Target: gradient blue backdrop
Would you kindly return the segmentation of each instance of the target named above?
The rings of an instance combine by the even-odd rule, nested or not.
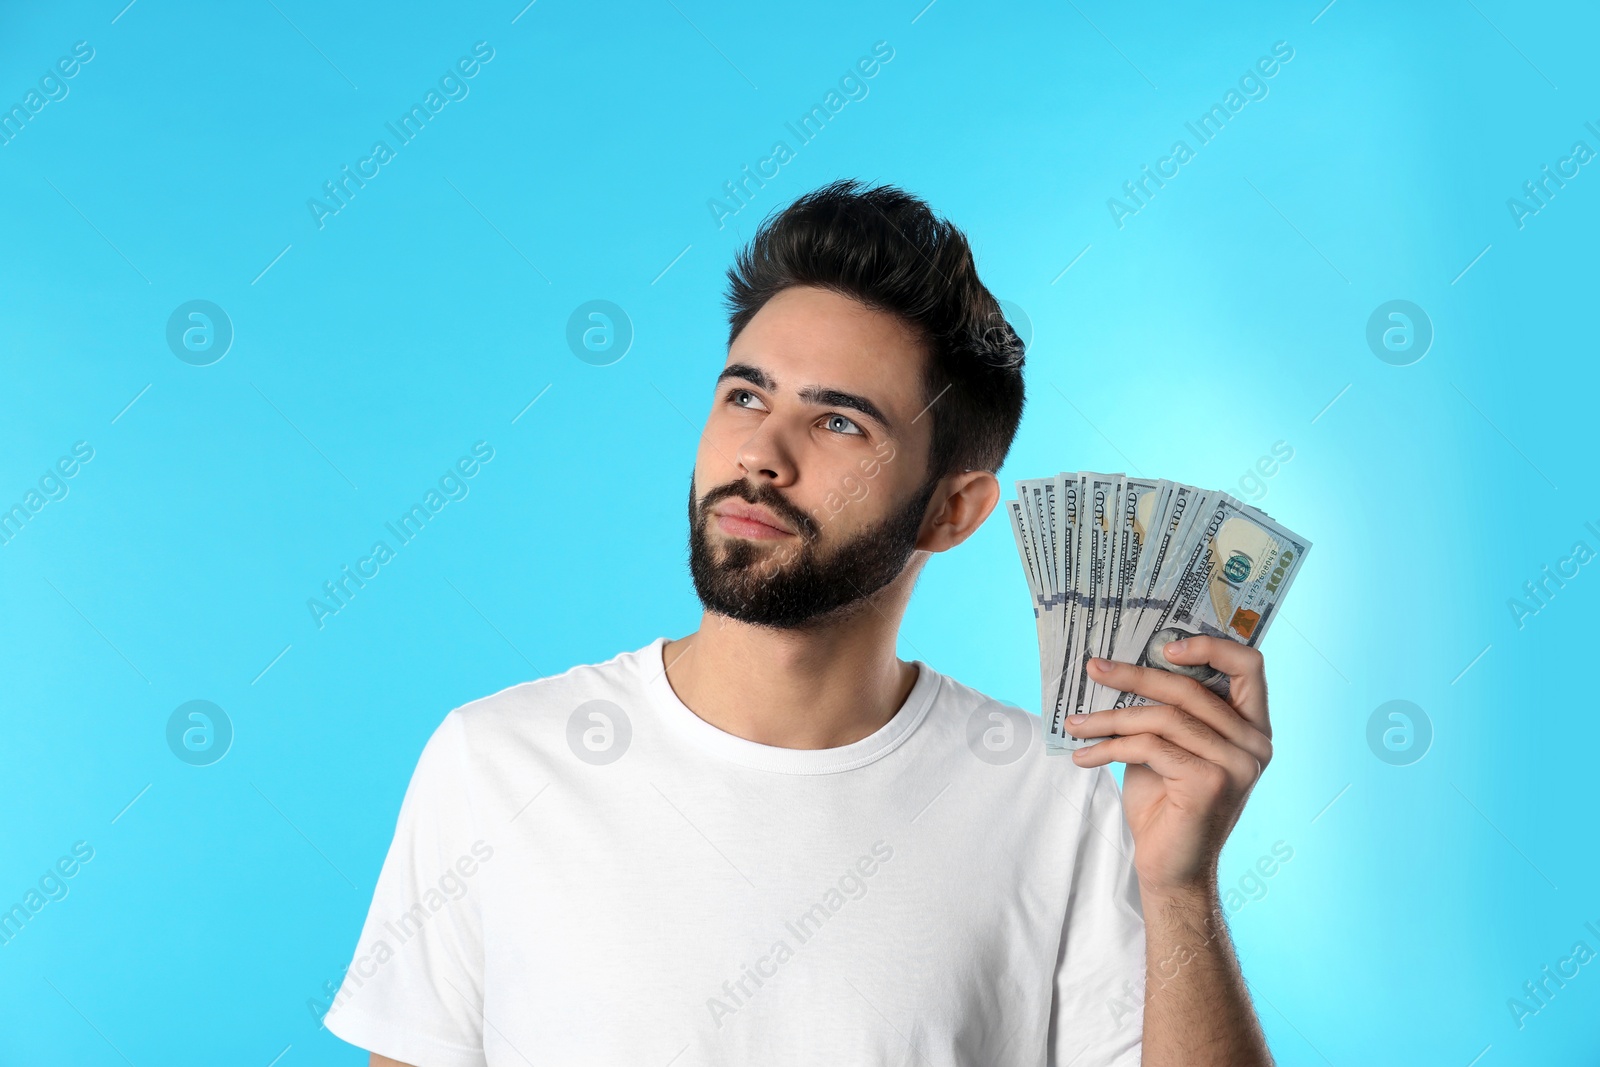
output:
[[[100,0],[3,7],[0,101],[9,110],[82,41],[94,51],[0,147],[0,506],[19,504],[79,441],[94,453],[0,550],[3,747],[0,905],[10,907],[80,840],[94,855],[0,952],[0,1060],[7,1064],[356,1064],[363,1056],[320,1028],[313,1007],[348,962],[416,755],[448,709],[509,685],[693,629],[699,615],[684,561],[686,479],[725,343],[721,272],[763,214],[840,175],[904,184],[969,232],[988,285],[1027,318],[1029,407],[1003,481],[1073,469],[1123,470],[1233,490],[1312,539],[1315,548],[1266,647],[1278,751],[1222,858],[1243,965],[1280,1064],[1595,1064],[1600,963],[1590,962],[1541,1004],[1524,991],[1583,942],[1600,952],[1591,612],[1600,608],[1600,567],[1583,566],[1519,624],[1508,603],[1584,543],[1600,550],[1593,433],[1598,165],[1585,165],[1522,223],[1507,202],[1583,142],[1600,150],[1593,7],[1469,0],[1124,7],[1106,2],[726,5],[701,0],[363,5]],[[965,546],[928,566],[904,626],[900,651],[1027,708],[1038,708],[1035,636],[1011,536],[997,514]],[[495,455],[428,527],[320,629],[306,605],[481,440]],[[481,40],[494,59],[320,228],[308,204]],[[566,339],[568,315],[592,298],[620,305],[635,334],[625,358],[604,367],[577,358]],[[219,763],[188,766],[167,745],[167,720],[190,699],[224,708],[235,737]],[[1368,317],[1394,298],[1423,308],[1435,336],[1420,362],[1391,366],[1368,347]],[[168,317],[197,298],[222,307],[235,335],[221,361],[191,366],[167,345]],[[1397,767],[1368,744],[1368,718],[1388,700],[1413,701],[1432,728],[1425,756]],[[1280,41],[1294,58],[1203,148],[1186,129]],[[894,53],[809,144],[787,130],[881,41]],[[1107,203],[1182,137],[1196,156],[1120,227]],[[794,156],[721,225],[710,203],[781,140]],[[1259,486],[1242,478],[1280,441],[1294,454]],[[1267,879],[1250,872],[1279,840],[1294,854]]]

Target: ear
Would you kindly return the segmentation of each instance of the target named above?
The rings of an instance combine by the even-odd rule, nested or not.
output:
[[[983,523],[1000,501],[1000,488],[996,476],[990,471],[968,471],[945,477],[935,494],[933,512],[925,519],[922,532],[915,546],[917,550],[936,552],[948,550],[963,542]]]

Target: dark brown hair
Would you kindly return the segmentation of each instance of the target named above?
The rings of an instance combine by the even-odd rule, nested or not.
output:
[[[998,471],[1014,438],[1024,406],[1023,343],[980,278],[964,233],[934,213],[924,200],[890,185],[863,188],[855,179],[841,179],[804,195],[765,220],[728,270],[729,346],[762,306],[780,291],[793,286],[818,286],[849,296],[875,309],[897,315],[918,333],[929,355],[924,381],[924,400],[933,423],[928,482],[962,470]]]

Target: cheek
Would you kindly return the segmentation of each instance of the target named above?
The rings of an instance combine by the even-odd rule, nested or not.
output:
[[[805,500],[795,502],[811,511],[821,522],[845,532],[869,528],[886,518],[887,501],[892,500],[892,492],[887,485],[887,472],[880,469],[876,478],[863,476],[859,463],[853,461],[831,466],[812,482]]]
[[[726,428],[713,421],[708,423],[698,439],[695,458],[698,485],[702,490],[729,481],[735,469],[738,445]]]
[[[697,464],[704,470],[736,470],[740,451],[756,427],[747,413],[744,417],[725,411],[713,410],[700,433],[697,448]]]

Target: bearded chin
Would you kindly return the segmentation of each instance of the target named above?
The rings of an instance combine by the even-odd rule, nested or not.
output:
[[[689,505],[689,563],[695,590],[704,610],[752,625],[778,629],[800,629],[835,619],[865,607],[865,600],[898,577],[911,557],[933,484],[925,487],[879,524],[858,532],[822,557],[815,540],[758,542],[741,539],[724,539],[720,548],[712,543],[708,532],[709,512],[699,509],[691,477]]]

